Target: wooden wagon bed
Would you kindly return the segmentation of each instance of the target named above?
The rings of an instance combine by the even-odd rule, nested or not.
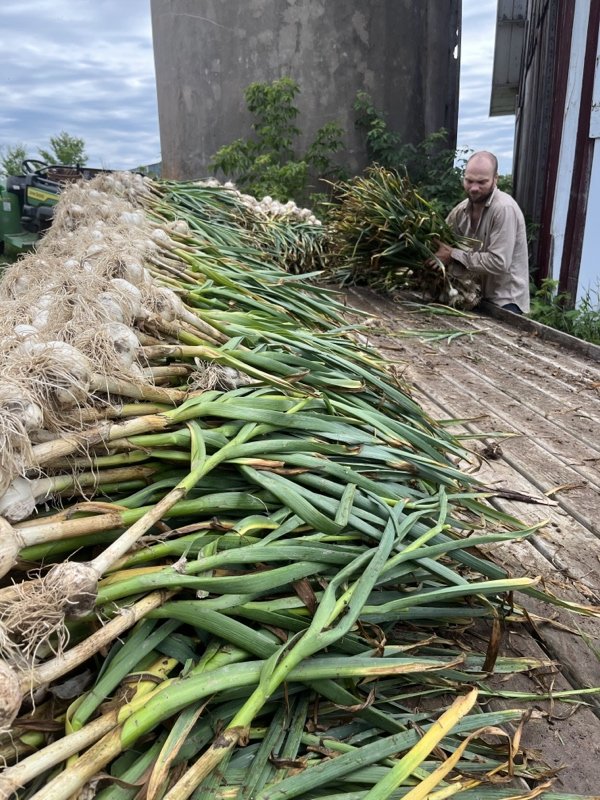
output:
[[[582,345],[567,347],[568,337],[545,340],[547,329],[504,313],[463,318],[419,312],[409,302],[386,300],[363,288],[347,291],[348,304],[371,315],[375,324],[368,334],[369,342],[396,363],[416,399],[434,418],[463,420],[451,428],[458,433],[488,434],[471,441],[469,446],[482,457],[477,475],[489,488],[511,490],[540,500],[542,504],[496,497],[490,502],[528,524],[548,522],[525,541],[496,545],[487,555],[515,576],[540,576],[544,588],[563,598],[600,607],[600,348]],[[579,616],[522,597],[518,599],[531,615],[531,624],[507,631],[503,645],[505,652],[553,659],[558,667],[547,674],[511,680],[510,689],[531,692],[600,686],[600,620]],[[526,729],[524,745],[541,753],[550,768],[561,767],[554,790],[600,796],[600,694],[583,697],[588,705],[535,701],[533,717]],[[451,333],[464,330],[464,335],[434,341],[426,334],[436,331]],[[386,334],[372,332],[380,326]],[[513,707],[518,701],[505,701]]]

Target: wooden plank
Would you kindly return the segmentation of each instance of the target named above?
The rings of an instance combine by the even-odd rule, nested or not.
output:
[[[491,352],[489,342],[477,336],[466,351],[460,340],[445,348],[424,347],[413,339],[406,340],[404,348],[411,361],[404,375],[422,393],[432,397],[443,397],[447,415],[463,417],[488,415],[481,428],[513,430],[528,438],[527,448],[519,441],[508,441],[503,447],[507,461],[543,491],[564,487],[555,497],[566,511],[600,537],[600,526],[597,511],[600,504],[600,422],[596,425],[588,411],[591,401],[600,410],[600,402],[595,396],[587,401],[585,419],[576,410],[564,423],[558,406],[554,420],[543,416],[538,407],[526,401],[527,396],[536,391],[538,401],[542,393],[506,368],[500,376],[489,373],[499,360],[515,365],[515,373],[519,364],[514,355]],[[390,306],[366,297],[366,304],[370,311],[390,314]],[[396,313],[395,323],[408,328],[413,322],[402,310],[392,306]],[[564,399],[563,387],[549,375],[548,380],[557,399]],[[372,336],[385,353],[386,338]],[[526,363],[521,369],[531,369]],[[516,388],[507,388],[512,382]],[[535,380],[541,380],[538,372]]]
[[[433,401],[442,397],[439,416],[463,418],[484,416],[477,423],[477,428],[483,432],[515,430],[527,438],[526,447],[523,438],[504,440],[501,445],[503,460],[542,492],[566,486],[553,496],[564,511],[576,519],[589,530],[600,536],[600,524],[597,513],[600,503],[600,485],[591,468],[586,465],[584,458],[594,458],[595,448],[589,448],[553,429],[551,425],[542,423],[546,441],[544,447],[536,440],[540,427],[539,419],[528,422],[516,400],[506,409],[501,392],[493,387],[485,390],[494,401],[477,397],[479,385],[473,375],[469,385],[453,377],[461,372],[461,365],[453,366],[451,373],[424,373],[413,363],[409,373],[421,403],[426,397]],[[556,436],[570,447],[566,455],[557,449]]]
[[[477,424],[484,433],[488,430],[516,432],[522,435],[519,439],[506,439],[501,445],[504,460],[543,492],[565,486],[553,496],[564,510],[578,520],[597,536],[600,536],[600,520],[597,515],[600,504],[600,481],[585,459],[596,459],[596,449],[587,447],[561,431],[557,431],[534,415],[530,419],[516,399],[508,403],[499,389],[480,382],[476,376],[465,375],[461,364],[452,366],[452,374],[436,375],[423,374],[414,364],[409,373],[414,386],[428,396],[443,397],[447,415],[463,418],[484,415],[488,418]]]
[[[558,770],[552,790],[598,796],[597,792],[600,785],[600,743],[598,736],[600,721],[588,708],[568,704],[558,701],[537,700],[528,702],[511,699],[492,698],[489,703],[490,708],[531,708],[533,713],[523,732],[522,745],[525,750],[534,754],[552,770]],[[539,692],[552,688],[554,692],[570,689],[570,683],[561,671],[544,670],[535,675],[520,674],[512,676],[508,682],[496,676],[489,684],[500,691]],[[505,636],[505,641],[501,650],[502,654],[528,656],[542,659],[547,658],[547,654],[527,631],[509,630]]]
[[[543,492],[564,484],[576,484],[578,488],[556,492],[557,506],[541,506],[494,498],[490,503],[530,525],[546,521],[545,527],[527,540],[484,547],[481,552],[515,576],[540,576],[543,588],[562,598],[583,605],[600,605],[600,481],[600,404],[598,394],[600,373],[595,362],[587,362],[581,355],[517,331],[496,320],[460,320],[416,315],[369,292],[351,291],[350,302],[383,321],[383,328],[411,330],[474,331],[485,325],[487,332],[441,344],[426,344],[414,338],[392,338],[369,332],[367,340],[391,360],[403,360],[402,377],[409,382],[414,397],[433,418],[477,419],[457,427],[457,432],[492,434],[501,430],[519,433],[518,438],[501,440],[501,458],[482,462],[476,476],[486,485],[508,487],[543,499]],[[520,593],[515,600],[531,617],[532,624],[508,629],[504,652],[554,659],[561,670],[546,679],[554,690],[600,685],[600,621],[596,618],[580,616]],[[591,707],[581,707],[571,716],[574,706],[535,701],[538,717],[526,727],[523,744],[541,753],[551,769],[565,765],[556,781],[556,789],[587,794],[596,792],[600,782],[599,733],[600,697],[586,698]],[[536,692],[536,676],[513,676],[503,688]],[[493,700],[492,705],[514,706],[516,702]],[[480,449],[490,441],[472,444]]]
[[[485,302],[484,307],[487,314],[529,334],[559,345],[568,351],[573,352],[600,363],[600,346],[587,342],[528,318],[505,310]]]
[[[525,525],[534,525],[548,520],[547,524],[540,532],[527,540],[491,545],[481,550],[514,577],[537,575],[543,579],[543,588],[562,598],[585,606],[590,605],[600,607],[600,540],[589,537],[589,531],[562,511],[554,508],[495,498],[490,501],[495,507],[522,520]],[[578,631],[590,639],[578,638],[562,628],[553,628],[551,624],[540,623],[537,632],[546,652],[561,664],[568,665],[565,669],[574,687],[600,685],[600,663],[592,648],[600,649],[600,619],[576,616],[571,613],[520,595],[517,602],[538,616],[548,618],[570,630]],[[526,494],[539,495],[535,487],[500,461],[486,463],[479,476],[486,485],[494,485],[496,481]],[[600,709],[600,696],[591,699],[591,703]],[[429,401],[429,412],[435,412],[435,406]]]
[[[523,521],[524,525],[534,525],[545,523],[544,528],[528,540],[548,561],[548,568],[543,574],[551,584],[553,574],[560,582],[564,578],[581,584],[581,596],[589,602],[600,604],[600,540],[590,535],[589,530],[559,507],[526,503],[492,498],[490,502],[495,506]],[[504,459],[500,458],[492,461],[483,461],[481,467],[475,474],[486,487],[505,487],[547,501],[539,489],[511,467]],[[438,416],[443,409],[427,398],[423,405],[434,416]],[[462,430],[467,430],[472,426],[464,426]]]
[[[412,338],[400,340],[409,365],[404,374],[412,386],[415,398],[435,418],[458,418],[481,417],[476,424],[463,426],[464,430],[497,431],[502,429],[519,431],[520,438],[502,441],[502,458],[484,463],[477,476],[487,485],[512,488],[523,493],[543,497],[542,492],[563,484],[586,484],[556,493],[557,507],[529,505],[494,498],[493,504],[531,525],[547,520],[545,528],[528,540],[489,548],[486,554],[499,562],[513,575],[540,575],[546,587],[557,595],[583,605],[600,604],[600,540],[591,533],[600,534],[598,518],[600,478],[595,468],[600,441],[591,438],[587,420],[577,428],[577,420],[540,416],[539,409],[526,398],[533,393],[537,402],[564,402],[581,393],[582,386],[572,386],[585,368],[586,412],[590,404],[600,410],[594,380],[598,374],[595,366],[582,365],[580,356],[570,354],[557,366],[546,343],[535,342],[535,353],[529,361],[517,335],[494,322],[500,330],[491,333],[491,339],[479,335],[444,346],[426,345]],[[592,648],[600,642],[600,623],[594,619],[574,615],[527,598],[521,598],[523,606],[539,617],[553,618],[555,623],[585,634],[590,642],[551,624],[541,622],[534,633],[542,650],[565,665],[564,676],[574,686],[600,685],[600,663]],[[418,319],[399,308],[368,293],[359,295],[361,307],[400,329],[437,328],[451,330],[455,319]],[[391,339],[371,333],[369,338],[385,355]],[[466,330],[477,322],[460,322]],[[596,426],[592,407],[591,426]],[[598,699],[591,701],[598,708]]]

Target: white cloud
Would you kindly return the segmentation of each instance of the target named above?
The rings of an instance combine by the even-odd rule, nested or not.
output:
[[[461,41],[461,66],[458,134],[457,141],[458,147],[473,150],[485,149],[495,153],[498,158],[500,173],[511,173],[512,167],[515,117],[511,116],[489,117],[489,111],[491,95],[497,0],[462,0],[463,18]]]
[[[49,137],[64,130],[85,140],[90,164],[114,167],[131,167],[160,160],[160,150],[149,0],[31,0],[3,0],[0,4],[0,50],[2,54],[2,69],[0,73],[0,146],[24,142],[33,157],[38,149],[47,145]],[[488,118],[489,110],[496,10],[496,0],[463,0],[463,27],[461,49],[461,88],[458,139],[459,148],[490,149],[499,156],[502,172],[511,170],[514,117]]]
[[[84,138],[90,164],[124,168],[160,161],[160,152],[149,4],[148,0],[81,0],[77,3],[58,0],[29,0],[28,4],[3,1],[0,10],[0,47],[3,53],[3,63],[0,81],[0,103],[3,113],[0,123],[0,146],[24,142],[33,157],[39,147],[46,146],[50,137],[62,131]]]

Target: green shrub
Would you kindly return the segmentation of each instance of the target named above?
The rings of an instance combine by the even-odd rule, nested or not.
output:
[[[18,144],[5,146],[0,152],[0,175],[19,175],[22,170],[22,163],[27,157],[27,150],[23,144]]]
[[[462,185],[462,177],[468,151],[456,151],[448,146],[448,132],[443,128],[431,134],[418,144],[404,143],[396,132],[390,130],[384,115],[373,106],[370,96],[364,92],[358,92],[354,106],[357,126],[366,132],[367,153],[370,160],[388,169],[392,169],[408,175],[412,183],[429,203],[433,204],[437,212],[444,216],[465,197]]]
[[[294,101],[300,90],[297,83],[289,78],[283,78],[269,83],[252,83],[246,88],[245,97],[248,110],[256,118],[252,125],[254,136],[247,140],[239,139],[220,148],[212,159],[210,167],[235,180],[239,188],[258,197],[270,196],[282,202],[292,199],[306,203],[315,187],[311,182],[314,177],[332,179],[341,177],[340,170],[332,163],[331,156],[341,148],[343,130],[337,122],[329,122],[318,130],[314,140],[302,155],[295,151],[295,141],[301,132],[294,123],[299,113]]]
[[[530,318],[549,326],[594,344],[600,344],[600,295],[598,290],[594,291],[588,290],[578,305],[574,308],[570,293],[557,293],[558,282],[547,277],[541,283],[540,287],[533,291],[531,305]]]
[[[62,130],[58,135],[50,137],[48,149],[38,147],[37,152],[39,157],[48,165],[83,165],[87,163],[87,155],[85,151],[85,143],[83,139],[73,136]],[[9,175],[20,175],[22,171],[22,163],[30,154],[25,144],[10,145],[0,149],[0,174]]]

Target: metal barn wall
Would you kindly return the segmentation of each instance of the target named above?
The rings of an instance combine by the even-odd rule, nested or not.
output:
[[[417,142],[443,126],[449,131],[450,146],[456,145],[459,65],[457,50],[462,0],[333,0],[151,0],[163,176],[175,179],[191,179],[207,175],[209,161],[221,145],[249,136],[251,119],[245,107],[243,92],[250,82],[268,82],[288,75],[300,85],[298,126],[304,134],[303,148],[322,124],[337,119],[347,132],[343,162],[354,172],[360,171],[366,162],[364,134],[356,129],[353,105],[358,90],[369,92],[376,108],[384,112],[391,127],[407,142]]]
[[[562,42],[568,44],[570,27],[565,16],[567,5],[556,2],[549,0],[529,0],[525,41],[516,114],[515,151],[513,169],[514,194],[527,219],[540,226],[533,249],[532,260],[538,269],[538,278],[546,277],[549,258],[549,217],[547,229],[542,222],[548,215],[547,203],[552,204],[556,171],[550,165],[557,160],[560,141],[560,125],[552,124],[552,116],[562,115],[566,76],[559,60],[558,31],[563,30]]]
[[[520,85],[515,143],[515,195],[527,218],[539,226],[533,256],[538,278],[550,277],[559,281],[559,292],[569,292],[572,298],[581,299],[582,294],[600,280],[600,266],[596,254],[600,246],[600,228],[596,211],[600,202],[598,125],[594,124],[594,109],[598,99],[598,73],[599,55],[600,0],[529,0],[528,23]]]
[[[527,14],[527,0],[497,0],[496,29],[492,78],[492,88],[490,104],[490,116],[497,116],[514,114],[520,78]]]
[[[554,269],[559,269],[559,287],[579,299],[584,288],[580,279],[584,273],[593,274],[600,281],[600,264],[596,254],[592,254],[593,261],[583,264],[583,242],[590,234],[595,239],[597,254],[600,243],[598,219],[589,216],[589,202],[595,141],[591,134],[591,124],[595,72],[597,71],[600,21],[600,0],[576,0],[569,70],[570,85],[574,87],[573,96],[578,91],[579,102],[572,102],[568,88],[565,110],[565,130],[570,135],[562,138],[568,144],[570,136],[574,139],[572,161],[567,148],[565,159],[562,150],[559,162],[559,180],[565,172],[565,184],[569,191],[568,209],[564,222],[564,242],[560,262],[555,254]],[[562,233],[562,229],[553,218],[553,229]]]
[[[589,133],[592,144],[592,165],[589,177],[589,186],[586,219],[586,225],[582,245],[581,263],[578,288],[578,300],[588,291],[600,301],[600,234],[600,86],[600,40],[597,46],[596,64],[593,91],[592,108]]]

